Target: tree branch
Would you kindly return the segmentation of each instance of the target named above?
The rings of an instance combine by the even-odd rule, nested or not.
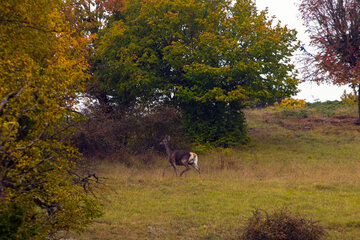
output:
[[[55,202],[51,203],[50,204],[40,200],[41,199],[36,198],[35,200],[34,198],[34,201],[40,208],[45,209],[46,209],[46,212],[47,210],[49,216],[51,216],[55,214],[56,212],[56,210],[60,210],[62,208],[59,205],[54,203]]]
[[[10,92],[12,93],[8,93],[3,99],[0,104],[0,112],[1,114],[2,110],[6,104],[9,100],[9,99],[13,98],[16,94],[15,92]]]
[[[21,27],[30,28],[47,33],[55,33],[59,31],[51,30],[46,30],[40,27],[35,26],[32,24],[26,21],[12,20],[4,19],[0,19],[0,22],[7,22],[17,24]],[[27,25],[24,25],[25,24]]]
[[[17,93],[13,92],[8,93],[3,99],[0,104],[0,115],[1,115],[4,108],[7,103],[11,98],[15,98],[20,96],[25,90],[25,89],[29,87],[32,81],[29,81],[24,87],[20,89]]]
[[[44,128],[46,129],[42,131],[38,136],[39,137],[37,137],[27,145],[23,147],[19,147],[12,150],[13,151],[7,152],[10,154],[14,152],[19,151],[25,150],[32,147],[36,142],[38,142],[43,135],[47,128]]]

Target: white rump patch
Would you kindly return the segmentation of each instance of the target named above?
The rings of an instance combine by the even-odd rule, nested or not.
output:
[[[192,152],[190,152],[190,156],[188,161],[189,163],[189,164],[197,166],[198,158],[197,154]]]

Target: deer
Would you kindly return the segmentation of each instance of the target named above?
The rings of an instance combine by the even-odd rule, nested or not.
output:
[[[180,177],[186,172],[190,170],[190,166],[192,166],[199,174],[200,176],[200,169],[198,165],[198,156],[196,153],[190,152],[183,150],[175,150],[171,148],[170,143],[170,136],[167,135],[160,143],[160,145],[164,145],[165,148],[167,153],[170,164],[164,168],[163,173],[163,177],[165,174],[165,170],[170,167],[174,167],[173,168],[175,172],[176,176],[178,176],[176,165],[181,166],[185,166],[186,169],[184,170],[180,173]]]

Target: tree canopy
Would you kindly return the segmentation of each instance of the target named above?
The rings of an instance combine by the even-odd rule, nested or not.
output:
[[[87,194],[79,176],[70,174],[79,155],[76,149],[72,147],[66,137],[72,132],[71,124],[79,118],[72,108],[83,81],[88,77],[86,59],[88,38],[77,33],[66,20],[65,11],[71,5],[61,0],[48,1],[42,0],[5,0],[0,2],[0,167],[0,234],[2,239],[43,239],[48,235],[59,230],[80,229],[93,218],[100,215],[98,200]]]
[[[349,84],[354,87],[358,86],[360,82],[360,2],[356,0],[302,0],[300,6],[302,17],[308,28],[308,32],[311,40],[311,44],[315,49],[315,53],[307,54],[305,68],[305,77],[311,80],[321,82],[328,82],[339,85]],[[359,102],[359,115],[360,113],[360,100]],[[360,114],[358,122],[360,123]]]
[[[255,5],[252,1],[239,0],[235,2],[224,0],[202,1],[188,0],[125,0],[121,12],[109,21],[109,25],[101,32],[96,55],[96,68],[93,79],[112,101],[123,109],[129,109],[140,103],[155,104],[165,104],[177,107],[182,110],[189,134],[199,143],[215,143],[215,145],[232,145],[246,141],[246,130],[242,110],[246,105],[259,103],[270,104],[296,93],[296,88],[298,81],[295,77],[294,67],[290,62],[290,56],[297,47],[295,31],[281,26],[267,17],[266,11],[258,12]]]

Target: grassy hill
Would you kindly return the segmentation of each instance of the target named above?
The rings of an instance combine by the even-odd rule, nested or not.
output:
[[[101,175],[107,178],[107,185],[110,189],[105,194],[104,207],[105,213],[103,217],[97,220],[80,235],[73,233],[65,237],[75,239],[237,239],[248,219],[257,208],[270,212],[283,207],[294,213],[317,221],[325,228],[328,234],[327,239],[360,239],[360,127],[353,124],[356,120],[356,106],[342,104],[338,102],[313,103],[301,110],[275,109],[256,109],[246,111],[249,133],[252,140],[250,144],[236,149],[218,150],[201,154],[198,162],[203,172],[200,178],[195,171],[186,172],[182,178],[176,178],[171,168],[167,170],[164,178],[161,171],[167,163],[166,157],[159,157],[154,166],[139,168],[128,168],[119,164],[99,161],[96,167]]]

